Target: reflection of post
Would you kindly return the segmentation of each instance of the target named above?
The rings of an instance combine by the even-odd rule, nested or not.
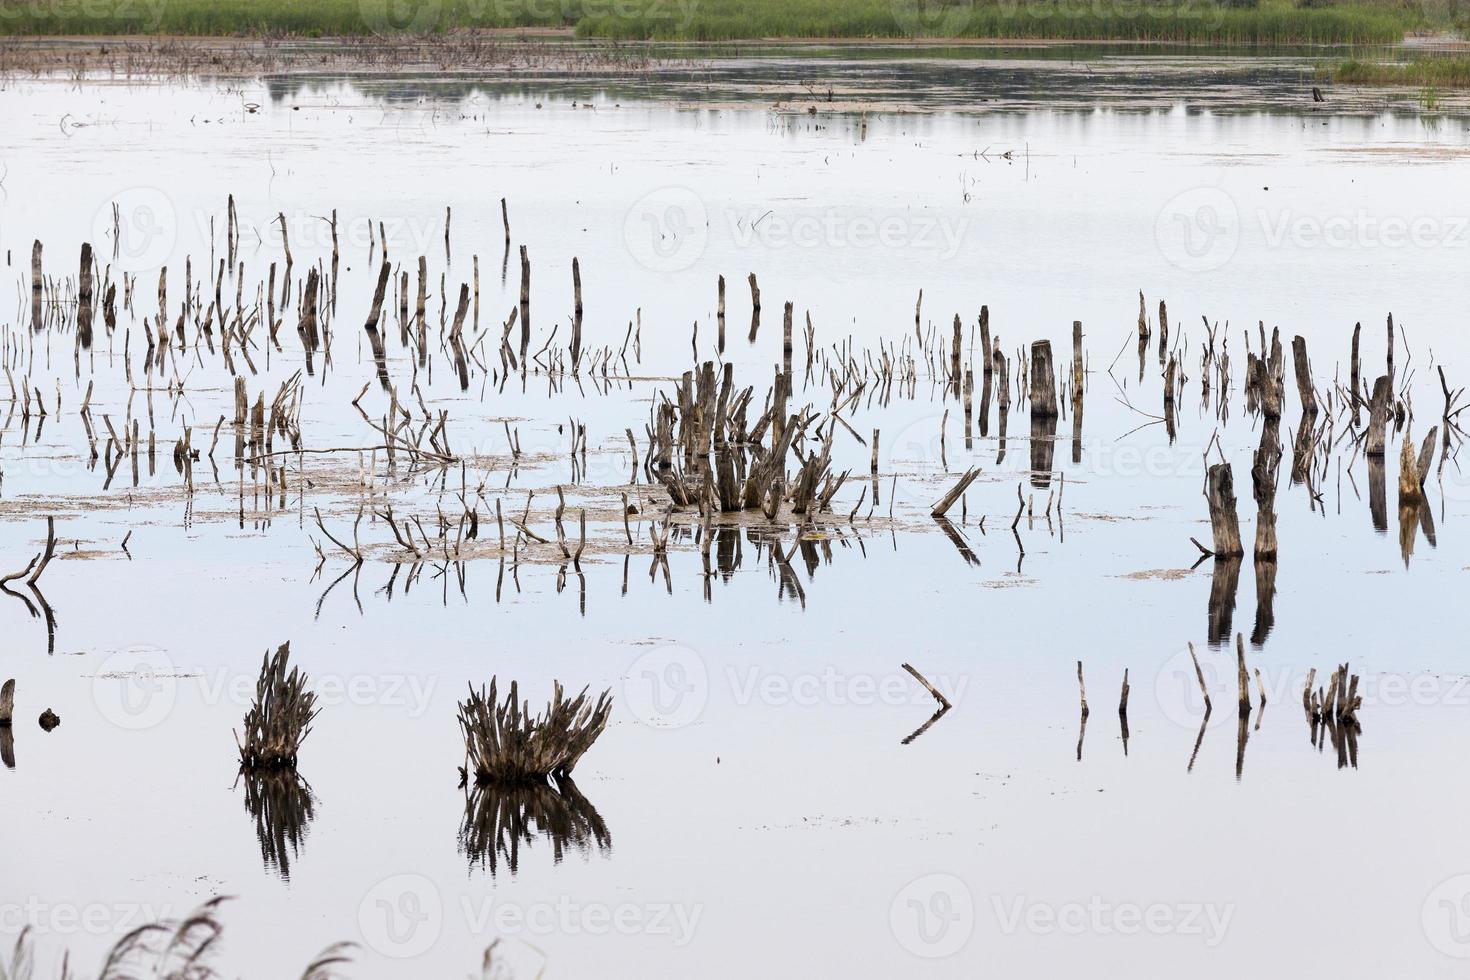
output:
[[[1218,647],[1228,642],[1230,634],[1241,562],[1241,558],[1220,558],[1215,561],[1208,607],[1207,639],[1211,647]]]
[[[1274,626],[1274,600],[1277,565],[1275,560],[1256,557],[1254,564],[1256,587],[1256,608],[1254,628],[1252,634],[1252,646],[1258,648],[1262,647]]]
[[[1051,485],[1051,472],[1054,464],[1055,438],[1058,420],[1056,415],[1038,415],[1033,412],[1030,425],[1030,455],[1031,483],[1035,488],[1046,489]]]
[[[1246,744],[1249,736],[1249,729],[1248,714],[1243,713],[1239,716],[1238,723],[1236,769],[1236,777],[1238,781],[1242,778]]]
[[[1419,513],[1421,505],[1410,503],[1400,503],[1398,510],[1399,528],[1399,540],[1402,560],[1407,568],[1414,549],[1415,541],[1419,524]]]
[[[1386,477],[1383,455],[1374,456],[1370,454],[1367,459],[1371,519],[1374,529],[1380,532],[1386,532],[1388,525],[1386,502]]]

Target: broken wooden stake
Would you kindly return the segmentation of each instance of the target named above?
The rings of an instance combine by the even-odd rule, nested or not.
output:
[[[949,710],[952,706],[948,699],[911,665],[904,662],[901,667],[917,680],[939,704],[943,710]]]

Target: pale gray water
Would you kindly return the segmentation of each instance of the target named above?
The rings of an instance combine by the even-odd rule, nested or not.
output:
[[[14,771],[0,771],[7,806],[5,932],[35,923],[43,949],[91,966],[144,907],[175,916],[216,893],[233,895],[221,962],[241,976],[291,975],[332,940],[362,943],[352,976],[464,976],[496,934],[523,961],[545,956],[546,976],[1050,976],[1079,969],[1153,977],[1323,970],[1348,977],[1455,975],[1470,861],[1454,842],[1467,795],[1454,775],[1468,704],[1455,594],[1470,558],[1459,532],[1470,489],[1452,462],[1429,485],[1437,541],[1402,557],[1393,495],[1399,441],[1389,445],[1387,531],[1374,530],[1364,459],[1330,470],[1319,511],[1282,474],[1274,626],[1258,647],[1253,563],[1242,565],[1233,619],[1271,698],[1237,780],[1231,653],[1206,628],[1212,562],[1187,572],[1207,534],[1201,455],[1218,427],[1249,538],[1255,518],[1247,474],[1261,423],[1243,410],[1244,330],[1259,321],[1308,338],[1319,390],[1345,378],[1351,324],[1362,320],[1364,373],[1381,374],[1390,310],[1421,439],[1443,402],[1431,363],[1466,383],[1467,127],[1459,118],[1038,106],[1001,114],[830,114],[689,106],[558,91],[380,100],[397,83],[316,84],[271,98],[264,83],[170,87],[11,80],[1,96],[7,350],[22,342],[37,388],[64,397],[32,449],[13,418],[0,451],[8,509],[1,552],[20,568],[53,511],[63,543],[42,584],[58,621],[53,656],[43,622],[8,600],[6,674],[20,684]],[[370,560],[352,594],[340,553],[314,578],[312,506],[347,527],[357,502],[336,484],[297,492],[268,526],[236,518],[238,477],[221,440],[219,485],[201,462],[189,523],[167,453],[183,424],[207,433],[230,404],[229,382],[216,359],[176,359],[186,398],[155,392],[160,465],[133,490],[126,462],[105,493],[74,410],[94,378],[93,413],[127,414],[121,336],[100,340],[76,379],[69,334],[27,341],[29,244],[42,238],[49,275],[73,274],[81,240],[110,259],[111,201],[129,224],[118,264],[138,272],[131,357],[165,262],[175,309],[187,254],[199,277],[235,194],[250,288],[283,253],[269,222],[285,213],[298,273],[331,251],[320,216],[338,208],[344,264],[331,373],[306,385],[307,445],[359,444],[366,430],[347,404],[373,373],[359,329],[369,298],[366,221],[384,221],[395,262],[428,255],[435,318],[446,206],[453,206],[452,292],[480,255],[481,326],[494,333],[516,299],[517,258],[501,284],[500,196],[533,260],[534,350],[570,318],[570,258],[581,260],[589,346],[617,348],[641,308],[643,379],[690,368],[690,325],[697,319],[699,360],[713,357],[715,276],[729,280],[728,357],[759,398],[780,358],[780,302],[796,302],[798,373],[807,311],[820,347],[912,339],[915,296],[942,337],[958,311],[969,337],[982,302],[1005,349],[1049,337],[1064,374],[1073,319],[1084,321],[1089,373],[1081,462],[1070,461],[1071,418],[1060,421],[1055,468],[1067,476],[1062,520],[1022,519],[1023,560],[1009,529],[1028,466],[1025,407],[1014,413],[1004,462],[993,434],[965,449],[959,407],[926,378],[887,407],[860,403],[852,427],[883,432],[881,519],[896,474],[898,530],[865,528],[866,503],[840,541],[808,541],[813,566],[793,558],[805,602],[787,597],[750,540],[740,568],[705,591],[699,554],[687,543],[671,555],[671,590],[643,555],[594,557],[558,591],[555,564],[527,564],[497,592],[497,562],[477,562],[386,596],[389,563]],[[578,787],[606,824],[612,844],[554,862],[546,839],[525,847],[516,873],[473,865],[455,844],[463,807],[455,699],[494,673],[542,700],[553,679],[615,691],[615,720],[578,769]],[[567,416],[587,422],[591,456],[573,507],[628,479],[625,426],[643,443],[649,399],[671,381],[568,384],[548,400],[545,377],[457,390],[441,357],[425,394],[506,485],[504,417],[533,457],[510,477],[507,507],[569,480]],[[234,773],[233,741],[263,649],[287,640],[328,701],[300,764],[319,802],[288,879],[263,861]],[[1305,673],[1347,660],[1366,682],[1356,769],[1311,746],[1298,703]],[[1157,350],[1150,348],[1141,385],[1133,340],[1139,291],[1167,302],[1188,380],[1173,446],[1145,414],[1161,411]],[[1235,389],[1227,426],[1199,407],[1200,314],[1228,323]],[[927,506],[970,464],[983,468],[960,529],[980,565],[928,528]],[[301,367],[292,311],[268,372],[249,378],[252,399]],[[1204,660],[1216,705],[1193,771],[1186,773],[1201,719],[1186,643]],[[907,660],[951,694],[955,709],[907,746],[934,706],[898,666]],[[1078,761],[1075,660],[1085,661],[1093,712]],[[1133,686],[1128,757],[1119,739],[1114,700],[1125,666]],[[766,306],[758,342],[749,346],[747,272],[757,272]],[[867,450],[839,431],[838,465],[866,476]],[[393,491],[400,508],[434,508],[422,481]],[[410,368],[389,325],[391,373],[406,390]],[[792,400],[827,409],[832,395],[814,382]],[[49,705],[63,726],[43,735],[33,717]],[[867,482],[855,479],[837,498],[845,514]],[[590,529],[593,542],[622,538],[610,521]],[[101,557],[66,559],[74,540]],[[935,443],[948,407],[945,461]]]

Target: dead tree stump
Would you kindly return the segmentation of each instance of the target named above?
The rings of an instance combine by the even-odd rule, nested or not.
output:
[[[1050,342],[1045,340],[1032,342],[1031,351],[1030,387],[1031,413],[1033,417],[1056,417],[1058,413],[1056,390]]]
[[[1207,497],[1209,506],[1215,553],[1216,557],[1240,557],[1243,553],[1239,528],[1236,498],[1233,489],[1233,474],[1229,463],[1219,463],[1209,467]]]
[[[1385,454],[1385,444],[1386,426],[1391,410],[1391,380],[1388,374],[1377,378],[1374,384],[1370,405],[1369,424],[1365,439],[1365,452],[1367,456],[1382,458]]]

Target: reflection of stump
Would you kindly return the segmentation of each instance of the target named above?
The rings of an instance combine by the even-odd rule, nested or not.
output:
[[[1211,520],[1215,553],[1217,557],[1231,557],[1243,555],[1243,549],[1241,543],[1231,467],[1228,463],[1220,463],[1211,466],[1208,471],[1208,487],[1207,496]]]
[[[1384,459],[1381,454],[1376,456],[1371,455],[1367,456],[1370,506],[1372,523],[1375,530],[1385,532],[1388,527],[1386,500],[1386,476]]]
[[[1233,613],[1241,563],[1240,558],[1223,558],[1215,561],[1208,604],[1207,637],[1210,647],[1215,648],[1228,642],[1231,632]]]
[[[606,825],[595,808],[579,791],[568,776],[556,780],[554,785],[536,784],[505,786],[493,784],[474,787],[466,793],[465,812],[459,834],[459,848],[475,865],[488,866],[492,876],[496,874],[502,859],[512,876],[518,872],[521,846],[533,843],[538,836],[551,841],[553,862],[559,864],[569,849],[586,854],[592,851],[611,852],[611,837]]]
[[[1043,489],[1050,487],[1055,451],[1055,439],[1058,422],[1057,415],[1041,416],[1032,414],[1030,426],[1030,453],[1031,483],[1034,488]]]
[[[1254,563],[1256,586],[1256,603],[1255,622],[1251,638],[1252,646],[1256,648],[1262,647],[1274,626],[1274,597],[1276,589],[1275,583],[1277,564],[1274,560],[1267,560],[1258,558]]]
[[[293,771],[276,770],[267,772],[243,772],[245,787],[245,806],[253,819],[264,865],[279,872],[283,879],[289,880],[291,860],[298,855],[314,813],[316,801],[309,785]]]

